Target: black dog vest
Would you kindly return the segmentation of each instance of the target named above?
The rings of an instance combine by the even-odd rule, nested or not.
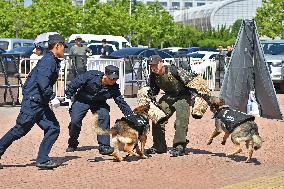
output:
[[[241,124],[248,121],[254,121],[255,119],[255,117],[251,115],[248,115],[244,113],[230,108],[226,106],[221,108],[215,113],[213,118],[215,118],[220,119],[222,123],[224,123],[226,128],[230,133],[234,131],[233,130]]]

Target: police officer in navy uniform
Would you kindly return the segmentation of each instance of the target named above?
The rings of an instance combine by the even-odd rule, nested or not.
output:
[[[133,113],[131,109],[124,99],[120,92],[119,86],[116,82],[119,78],[119,69],[115,66],[109,65],[105,67],[105,73],[95,70],[90,70],[85,73],[80,75],[76,78],[70,82],[65,92],[68,101],[73,98],[73,103],[70,109],[70,113],[71,121],[69,125],[69,133],[70,137],[68,141],[68,148],[65,150],[68,152],[74,152],[79,144],[78,139],[81,129],[82,121],[85,116],[90,109],[93,113],[97,112],[98,114],[99,127],[106,129],[110,129],[110,114],[109,116],[110,109],[109,105],[106,103],[107,99],[113,98],[115,102],[118,106],[126,118],[135,123],[136,127],[135,128],[139,133],[145,125],[143,125],[144,121],[141,117]],[[99,145],[99,150],[100,154],[107,155],[111,154],[113,152],[113,148],[110,145],[110,137],[105,135],[98,135],[97,138]]]
[[[49,36],[48,46],[50,51],[40,59],[36,66],[31,71],[23,87],[23,99],[21,109],[16,121],[16,125],[5,134],[0,140],[0,158],[9,146],[15,141],[26,135],[36,122],[44,132],[44,137],[40,145],[37,159],[36,160],[36,166],[40,168],[47,169],[55,168],[59,165],[51,160],[48,155],[50,152],[53,145],[57,139],[60,132],[59,124],[54,113],[49,106],[49,102],[54,96],[53,87],[58,77],[60,66],[60,58],[64,58],[64,48],[66,47],[64,38],[58,34]]]

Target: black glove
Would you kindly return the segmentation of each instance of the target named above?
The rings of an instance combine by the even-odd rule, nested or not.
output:
[[[148,96],[151,100],[152,101],[156,101],[156,99],[151,90],[149,89],[147,94]]]
[[[138,131],[139,135],[141,135],[143,133],[144,129],[148,124],[148,123],[142,116],[135,114],[131,114],[127,116],[125,116],[126,119],[134,124],[134,127],[131,128],[136,129],[134,130]]]

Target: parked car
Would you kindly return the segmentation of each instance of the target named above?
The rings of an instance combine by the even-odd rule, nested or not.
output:
[[[15,48],[20,47],[32,46],[34,44],[34,40],[26,39],[10,38],[0,38],[0,48],[1,48],[6,51],[9,51]]]
[[[0,48],[0,54],[2,54],[6,52],[4,49]]]
[[[261,41],[263,50],[265,57],[266,60],[269,67],[268,67],[270,72],[271,78],[275,86],[280,88],[279,89],[282,91],[284,91],[284,40],[268,40],[264,41]]]
[[[99,55],[99,57],[102,53],[101,54],[102,50],[102,43],[90,43],[92,44],[88,44],[87,47],[89,47],[92,51],[92,56],[97,55]],[[116,46],[111,44],[107,44],[107,45],[109,49],[109,54],[110,54],[115,51],[117,50]]]
[[[102,43],[100,42],[104,39],[106,39],[107,43],[110,44],[115,45],[116,47],[116,49],[122,49],[127,47],[131,47],[131,45],[124,37],[120,36],[107,35],[103,35],[85,34],[72,34],[69,38],[69,42],[74,42],[76,37],[77,36],[81,36],[83,41],[90,43]]]
[[[2,54],[7,57],[4,58],[4,62],[10,62],[15,61],[15,58],[19,57],[20,61],[20,66],[21,64],[20,70],[21,68],[21,73],[29,73],[30,71],[30,57],[32,54],[35,47],[36,46],[29,46],[25,47],[19,47],[11,50],[5,53]],[[45,49],[43,46],[43,54],[44,54],[48,51],[46,47]]]
[[[202,73],[211,66],[212,66],[212,62],[214,62],[219,53],[218,52],[208,51],[199,51],[192,53],[188,54],[188,55],[190,58],[190,63],[191,67],[195,72]]]
[[[167,52],[169,51],[174,53],[178,52],[179,49],[183,49],[180,47],[169,47],[161,49]]]
[[[75,42],[71,42],[73,43],[67,43],[65,44],[69,47],[65,48],[64,49],[64,55],[69,55],[69,54],[71,47],[75,45]],[[83,42],[81,42],[81,44],[87,46],[88,44],[89,43]]]
[[[218,52],[208,51],[199,51],[192,53],[188,54],[189,57],[191,57],[191,62],[193,65],[197,64],[201,64],[206,61],[210,61],[215,60],[215,59],[218,55],[219,54]]]

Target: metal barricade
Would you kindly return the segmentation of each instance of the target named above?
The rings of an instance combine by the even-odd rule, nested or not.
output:
[[[20,89],[22,86],[22,82],[20,76],[19,68],[20,60],[20,55],[6,54],[4,55],[0,55],[0,84],[1,102],[2,100],[4,101],[0,104],[12,104],[13,106],[20,103],[20,99],[19,99],[21,95],[19,94],[21,90]]]
[[[82,61],[81,67],[77,62],[73,62],[76,60],[75,56],[66,56],[64,60],[61,61],[61,67],[58,79],[54,86],[54,91],[58,99],[63,100],[65,96],[64,92],[68,83],[78,75],[78,74],[83,73],[87,70],[96,70],[104,72],[107,65],[113,65],[118,67],[120,71],[119,79],[118,81],[120,88],[121,94],[126,96],[133,97],[137,94],[137,91],[140,87],[145,85],[150,73],[148,64],[147,59],[140,56],[128,56],[123,59],[104,59],[97,57],[90,57],[84,60],[87,62]],[[186,57],[175,58],[174,64],[180,66],[187,66],[197,73],[202,75],[211,90],[215,90],[216,70],[216,62],[212,62],[206,69],[198,67],[200,65],[190,65],[190,59]],[[19,72],[20,79],[23,84],[28,75],[35,65],[34,61],[27,59],[19,60]],[[84,72],[82,68],[78,73],[78,66],[81,68],[86,67]],[[19,93],[19,99],[21,99],[21,87]]]
[[[216,89],[216,90],[220,90],[221,88],[222,83],[224,78],[225,73],[225,69],[226,65],[225,56],[221,55],[218,55],[216,58],[216,68],[215,73],[216,87],[215,85]]]
[[[119,78],[118,82],[120,89],[122,95],[124,95],[125,87],[125,64],[124,59],[107,59],[95,58],[91,57],[87,59],[87,70],[97,70],[103,72],[105,71],[105,67],[108,65],[113,65],[119,68]]]

